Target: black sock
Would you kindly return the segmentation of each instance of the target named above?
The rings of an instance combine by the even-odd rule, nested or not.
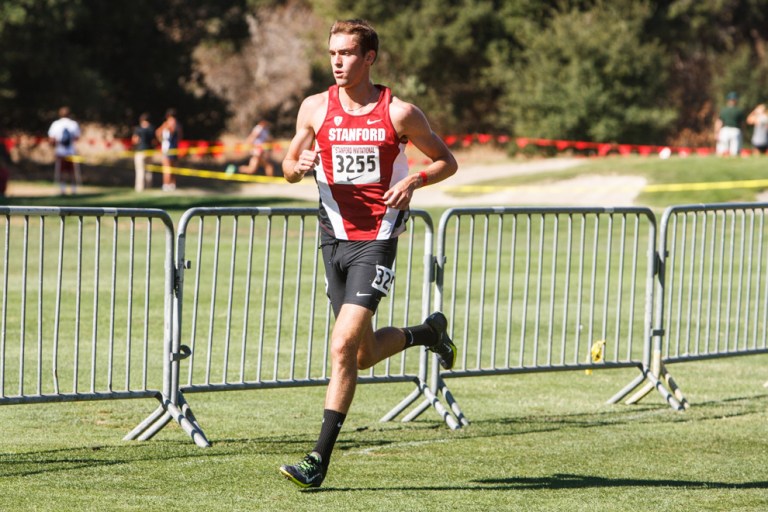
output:
[[[327,468],[329,463],[334,446],[346,416],[347,415],[330,409],[325,409],[323,415],[323,421],[319,438],[318,439],[314,451],[320,454],[323,467]]]
[[[435,332],[428,324],[422,324],[415,326],[403,328],[406,339],[405,348],[422,345],[425,346],[433,346],[439,341]]]

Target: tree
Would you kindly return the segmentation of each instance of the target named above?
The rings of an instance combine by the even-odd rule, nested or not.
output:
[[[647,32],[662,42],[671,61],[668,96],[680,114],[671,130],[671,142],[680,145],[709,145],[714,143],[713,122],[727,92],[733,90],[741,92],[742,104],[746,107],[766,99],[765,91],[768,87],[768,57],[766,53],[766,40],[768,36],[768,13],[762,0],[668,0],[654,2],[655,10],[646,26]]]
[[[302,96],[323,90],[332,82],[326,56],[327,30],[334,18],[366,16],[378,30],[383,44],[373,72],[376,81],[390,85],[397,95],[422,107],[439,133],[486,132],[534,136],[644,143],[711,144],[713,119],[727,90],[739,90],[745,108],[764,100],[768,82],[768,15],[764,0],[393,0],[136,0],[129,2],[106,2],[102,0],[3,0],[0,4],[0,128],[44,132],[59,106],[67,103],[81,120],[115,126],[125,135],[141,111],[149,111],[157,120],[168,107],[177,108],[189,138],[216,138],[226,126],[242,133],[258,118],[269,117],[288,132]]]
[[[248,38],[238,49],[231,44],[204,44],[197,47],[194,52],[195,68],[200,75],[205,86],[226,102],[229,115],[228,128],[236,133],[247,133],[256,122],[265,117],[279,117],[287,112],[295,113],[299,101],[305,92],[312,84],[312,54],[317,47],[311,43],[319,40],[320,25],[310,10],[300,2],[290,2],[286,5],[273,9],[262,8],[246,16],[248,28]]]
[[[244,0],[229,0],[213,3],[202,0],[107,2],[96,0],[5,0],[0,8],[0,47],[4,48],[0,55],[0,109],[3,113],[3,124],[15,129],[40,132],[46,129],[59,106],[67,103],[80,120],[120,126],[126,131],[141,111],[148,110],[158,117],[167,108],[174,105],[188,124],[187,135],[194,136],[215,133],[223,127],[223,120],[215,114],[223,110],[220,102],[207,91],[196,90],[190,86],[191,62],[188,56],[201,39],[213,31],[222,32],[242,21],[235,13],[243,11]]]
[[[429,114],[430,121],[440,132],[500,132],[508,129],[499,122],[498,103],[509,87],[505,80],[498,80],[523,49],[519,36],[525,24],[549,13],[550,2],[542,0],[432,0],[380,2],[376,0],[335,0],[334,7],[340,18],[364,13],[377,29],[382,39],[381,52],[374,71],[377,78],[393,87],[397,95],[418,105]]]
[[[544,26],[530,23],[525,39],[522,60],[509,66],[509,71],[497,77],[510,85],[500,105],[502,119],[519,135],[599,141],[630,141],[636,143],[653,143],[663,140],[676,114],[665,95],[668,60],[660,43],[644,38],[644,25],[649,13],[648,4],[629,1],[599,3],[585,11],[574,9],[556,13]],[[496,69],[502,69],[503,63],[498,61]]]

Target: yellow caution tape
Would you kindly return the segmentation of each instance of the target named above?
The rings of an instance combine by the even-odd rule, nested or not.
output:
[[[286,183],[282,177],[276,177],[249,175],[235,173],[231,174],[225,172],[185,168],[179,167],[169,167],[168,169],[171,174],[186,176],[243,182],[260,183]],[[164,168],[162,165],[148,164],[146,168],[149,172],[162,173]]]
[[[667,192],[690,191],[717,190],[747,188],[768,188],[768,179],[761,179],[759,180],[749,180],[733,181],[711,182],[689,183],[663,184],[649,185],[643,188],[643,192]]]
[[[177,175],[211,179],[253,183],[288,184],[282,176],[275,177],[256,175],[240,174],[230,171],[218,171],[170,166],[167,172]],[[94,164],[96,160],[91,154],[87,157],[78,155],[66,156],[65,159],[76,163],[86,163]],[[156,164],[146,164],[146,172],[160,173],[164,173],[164,166]],[[111,166],[100,161],[97,165],[107,166]],[[135,152],[126,152],[123,154],[132,156]],[[230,167],[235,167],[231,163]]]

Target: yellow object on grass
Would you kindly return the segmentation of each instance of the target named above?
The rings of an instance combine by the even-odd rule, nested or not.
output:
[[[587,358],[587,363],[591,362],[596,363],[603,361],[604,355],[605,340],[597,340],[591,345],[590,353]],[[590,369],[585,370],[585,374],[590,375],[592,374],[592,370]]]

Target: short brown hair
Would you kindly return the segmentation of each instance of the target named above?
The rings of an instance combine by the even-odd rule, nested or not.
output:
[[[331,28],[329,37],[339,33],[353,35],[356,37],[357,41],[361,48],[363,55],[372,50],[378,55],[379,40],[378,35],[374,28],[366,21],[360,19],[352,19],[348,20],[340,20],[335,22]]]

